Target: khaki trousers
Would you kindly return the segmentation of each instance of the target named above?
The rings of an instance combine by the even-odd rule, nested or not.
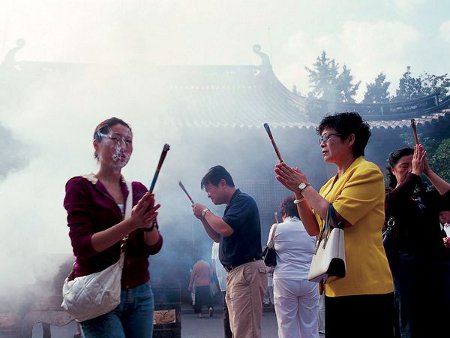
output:
[[[267,276],[266,267],[263,260],[257,260],[239,266],[231,271],[227,275],[227,282],[226,301],[229,312],[229,318],[231,330],[234,338],[261,338],[261,325],[263,309],[263,298],[267,288]]]

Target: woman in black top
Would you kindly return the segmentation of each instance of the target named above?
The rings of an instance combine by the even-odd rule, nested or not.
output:
[[[433,172],[428,164],[426,153],[422,145],[418,145],[413,148],[404,148],[390,154],[388,161],[388,170],[389,188],[386,195],[386,219],[393,217],[395,223],[393,227],[393,240],[394,254],[389,257],[394,280],[397,310],[399,314],[399,322],[401,337],[432,337],[445,336],[443,330],[444,324],[445,304],[444,297],[446,284],[443,260],[444,248],[440,232],[438,203],[439,199],[450,200],[450,184]],[[427,191],[421,179],[422,173],[427,177],[437,191]]]

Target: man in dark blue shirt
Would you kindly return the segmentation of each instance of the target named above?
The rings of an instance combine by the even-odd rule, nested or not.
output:
[[[207,233],[215,242],[219,242],[219,259],[228,273],[227,280],[226,302],[229,312],[230,325],[234,337],[261,337],[261,325],[263,305],[263,297],[267,287],[267,279],[266,268],[262,258],[260,220],[257,205],[253,198],[237,189],[229,172],[223,166],[216,166],[211,168],[201,181],[201,188],[206,190],[208,196],[215,205],[226,204],[226,209],[222,218],[213,214],[205,205],[197,203],[193,205],[193,213],[202,223]]]

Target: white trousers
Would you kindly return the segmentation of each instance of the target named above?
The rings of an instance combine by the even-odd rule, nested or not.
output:
[[[323,294],[319,296],[319,332],[325,333],[325,295],[323,292]]]
[[[280,279],[273,279],[274,295],[274,303],[278,326],[278,334],[279,338],[319,338],[318,329],[319,297],[318,284],[307,280],[300,279],[296,280]]]

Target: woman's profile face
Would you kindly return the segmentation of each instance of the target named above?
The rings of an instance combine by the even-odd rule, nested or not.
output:
[[[327,127],[323,130],[319,139],[321,149],[323,157],[325,162],[332,163],[337,163],[350,153],[351,149],[345,144],[340,135],[335,129]]]
[[[101,141],[94,141],[94,146],[101,166],[107,166],[116,169],[121,169],[127,164],[131,156],[133,149],[133,136],[130,129],[120,124],[110,127],[110,132],[102,137]]]
[[[408,155],[401,157],[391,170],[397,181],[397,185],[403,183],[408,173],[410,173],[412,169],[412,161],[413,155],[411,154],[412,155]]]

